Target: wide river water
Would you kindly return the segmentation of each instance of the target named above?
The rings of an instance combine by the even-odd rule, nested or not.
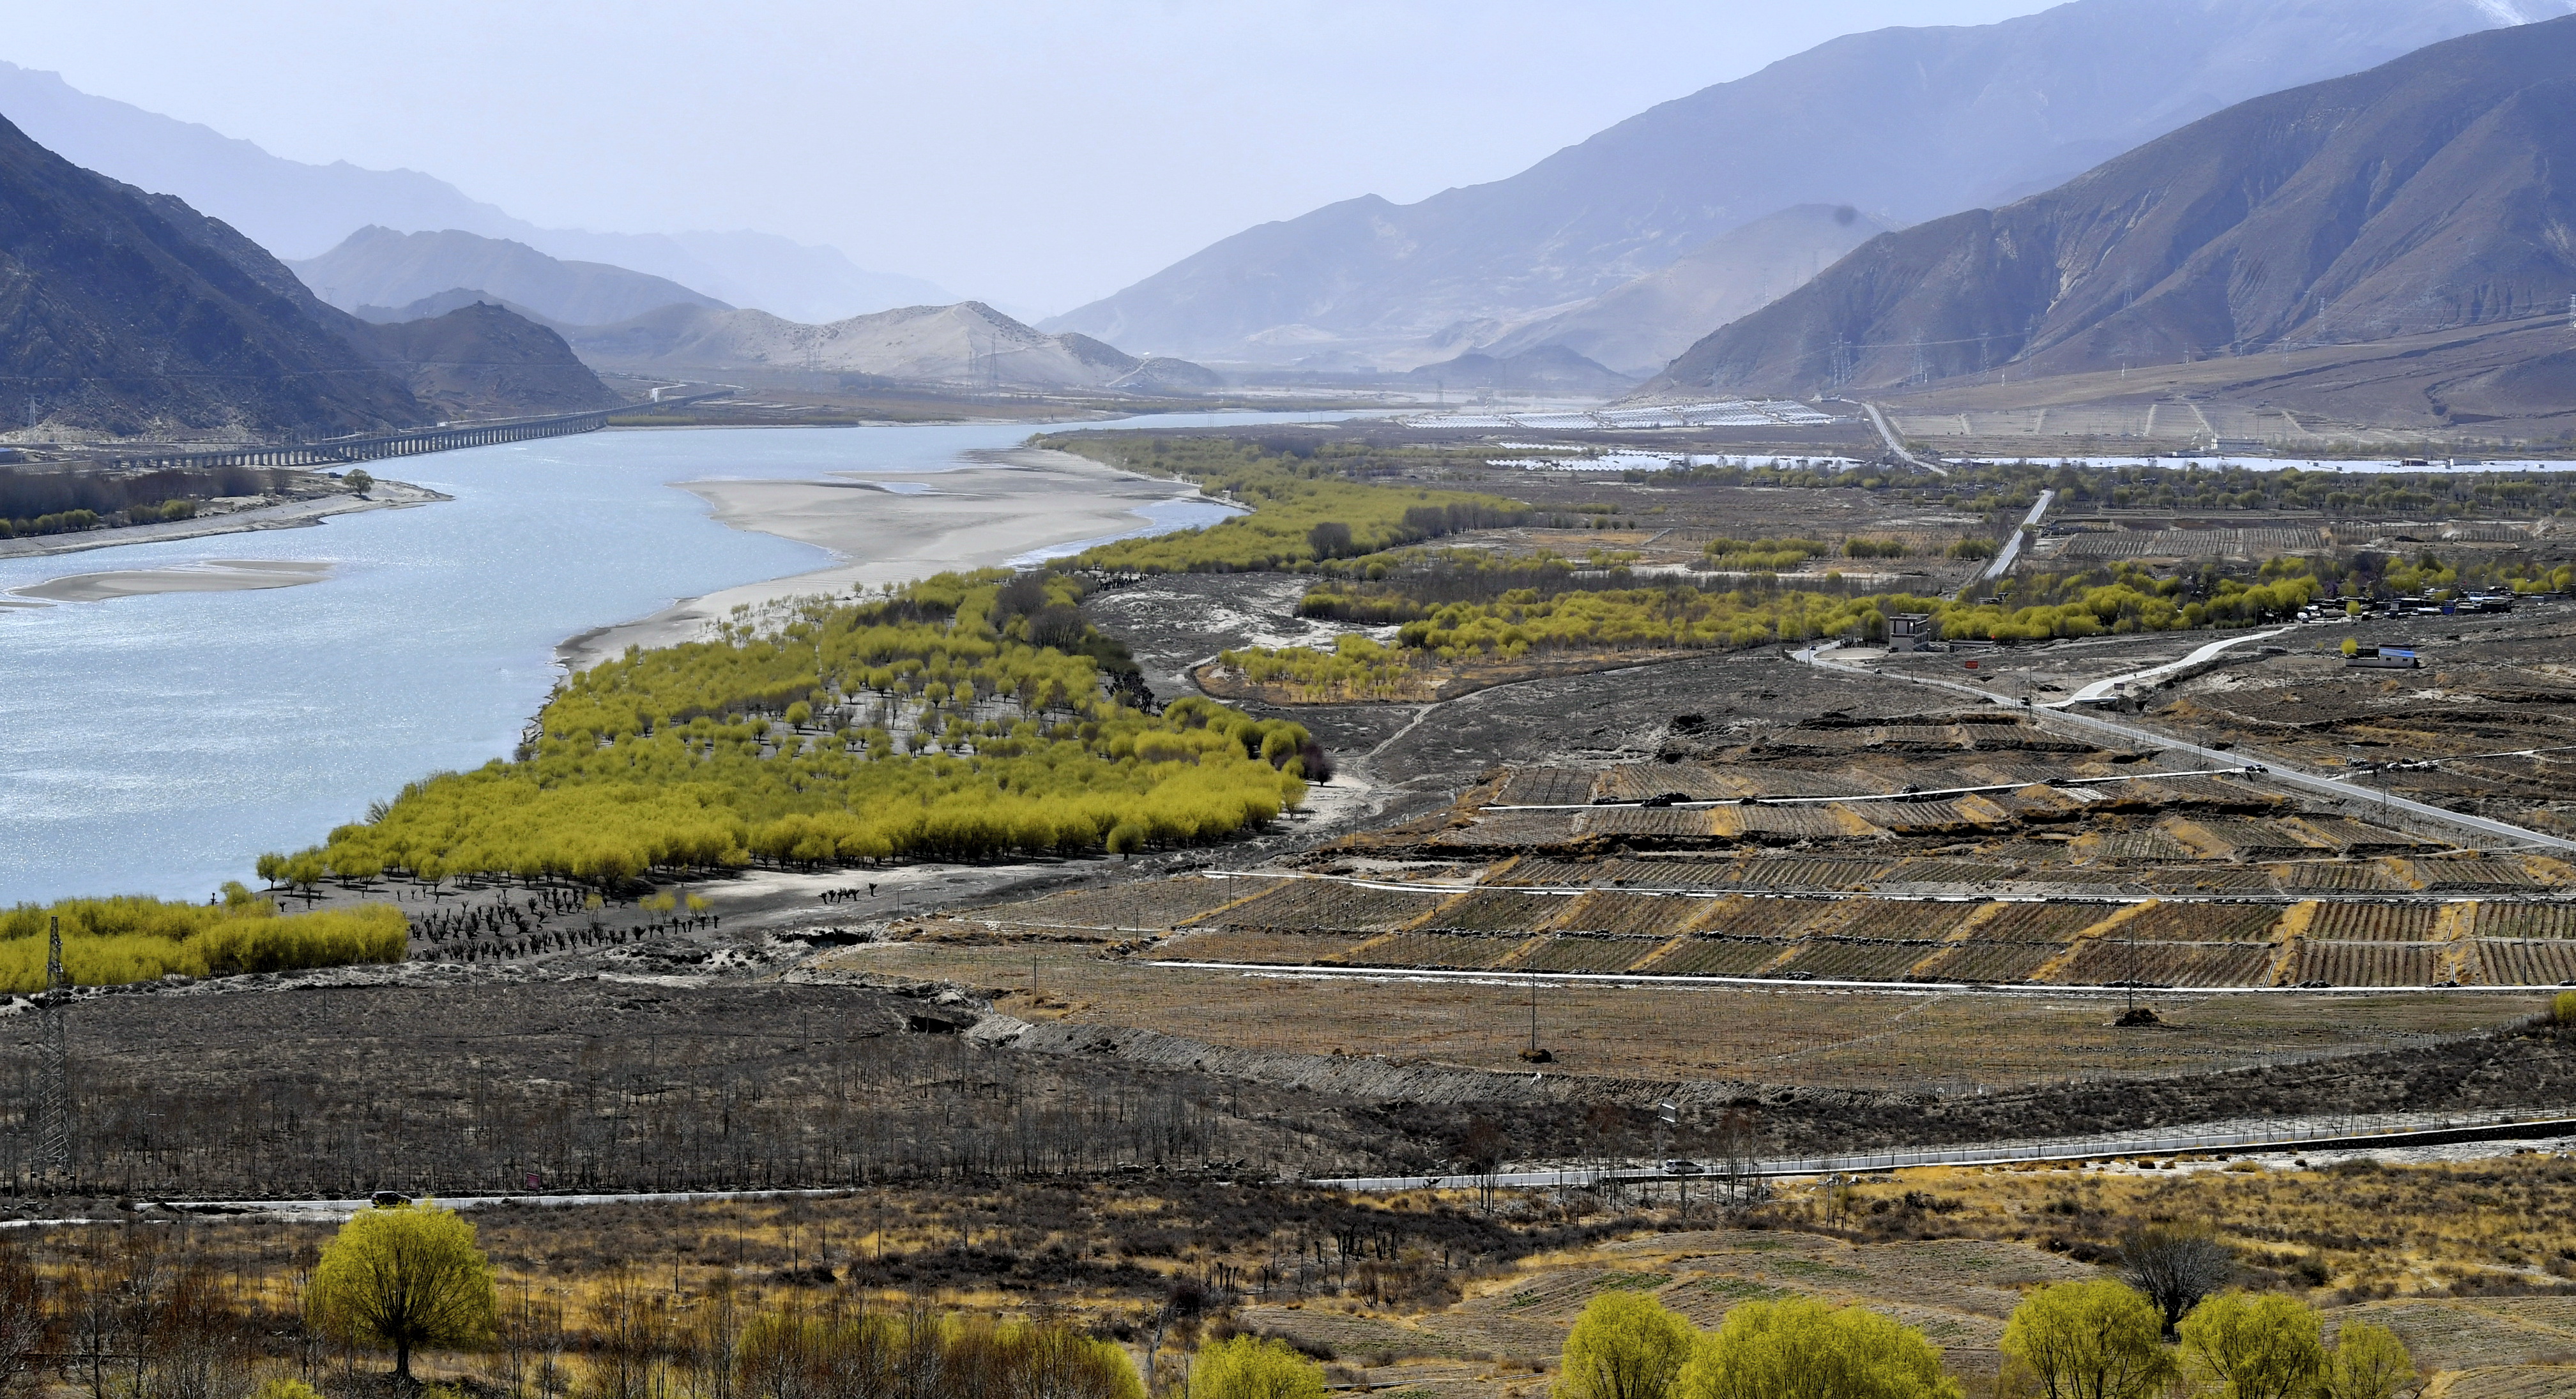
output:
[[[506,756],[556,678],[555,646],[577,632],[650,614],[679,599],[823,567],[833,559],[819,548],[717,524],[702,500],[668,483],[705,479],[809,479],[836,472],[914,473],[955,467],[964,451],[1015,446],[1034,430],[1025,424],[801,429],[617,431],[444,453],[387,463],[383,474],[451,494],[452,502],[331,518],[320,525],[0,561],[0,593],[66,575],[238,560],[321,560],[333,568],[322,583],[252,591],[173,593],[0,612],[0,905],[77,894],[140,893],[201,900],[226,879],[249,879],[258,852],[304,848],[421,776]],[[1146,417],[1120,426],[1183,426],[1339,417],[1343,414]],[[1157,506],[1137,534],[1210,522],[1213,506]]]

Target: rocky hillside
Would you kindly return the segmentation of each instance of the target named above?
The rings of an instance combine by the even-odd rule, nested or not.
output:
[[[143,193],[78,169],[0,120],[0,325],[0,423],[58,431],[120,435],[234,428],[263,433],[322,435],[419,422],[427,413],[411,393],[272,283],[253,273],[204,235],[167,219]]]
[[[378,225],[362,228],[320,257],[287,264],[323,301],[378,322],[397,318],[391,310],[452,289],[469,289],[533,310],[553,323],[599,325],[626,320],[667,305],[680,304],[727,310],[727,304],[668,279],[603,263],[559,260],[522,243],[455,230],[404,234]]]
[[[1559,347],[1634,379],[1650,378],[1704,335],[1793,291],[1866,240],[1891,228],[1888,222],[1849,206],[1803,205],[1756,220],[1692,249],[1670,264],[1570,310],[1522,325],[1479,347],[1487,355],[1504,360],[1543,347]]]
[[[761,312],[674,305],[618,324],[573,330],[575,348],[593,365],[656,372],[758,368],[862,375],[883,380],[964,388],[1128,388],[1157,393],[1214,385],[1204,369],[1179,361],[1143,361],[1083,334],[1044,334],[977,301],[945,306],[910,307],[818,325],[800,324]]]
[[[1963,213],[1873,240],[1802,290],[1715,333],[1683,355],[1648,392],[1811,391],[1836,379],[1838,354],[1861,391],[2005,372],[2015,380],[2347,344],[2564,314],[2576,289],[2576,180],[2576,17],[2445,42],[2368,72],[2246,102],[2108,162],[2057,189],[1996,209]]]
[[[1653,108],[1500,182],[1449,190],[1409,206],[1365,196],[1234,235],[1113,296],[1046,323],[1145,351],[1285,364],[1339,350],[1405,366],[1443,357],[1419,351],[1430,336],[1461,350],[1455,327],[1553,314],[1659,269],[1728,230],[1798,204],[1848,205],[1905,223],[2047,188],[2119,152],[2246,98],[2368,68],[2440,39],[2576,8],[2563,0],[2078,0],[2035,15],[1979,27],[1897,28],[1839,38],[1746,77]]]

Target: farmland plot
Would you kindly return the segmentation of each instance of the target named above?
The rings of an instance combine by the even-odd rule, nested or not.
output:
[[[2280,887],[2293,892],[2404,892],[2414,890],[2414,885],[2378,863],[2332,863],[2304,862],[2272,866],[2271,871]]]
[[[2472,930],[2473,936],[2484,938],[2576,938],[2576,905],[2485,901],[2478,905]]]
[[[1900,980],[1916,964],[1940,949],[1938,943],[1829,938],[1805,940],[1789,959],[1765,973],[1772,976],[1804,975],[1822,979],[1867,980]]]
[[[1597,798],[1615,801],[1642,801],[1669,795],[1692,801],[1728,800],[1753,793],[1750,784],[1702,764],[1686,763],[1621,764],[1602,773],[1593,793]]]
[[[2470,972],[2474,980],[2491,985],[2524,985],[2543,986],[2576,985],[2576,942],[2561,940],[2522,941],[2498,939],[2476,939],[2472,944]]]
[[[1791,806],[1762,805],[1715,808],[1708,811],[1712,829],[1718,837],[1754,843],[1780,844],[1806,840],[1844,839],[1874,835],[1877,830],[1849,816],[1840,804],[1814,804]]]
[[[1361,966],[1472,970],[1488,968],[1512,955],[1529,941],[1528,936],[1509,934],[1477,935],[1400,932],[1361,946],[1341,959],[1350,965]]]
[[[2303,831],[2347,856],[2365,856],[2425,849],[2433,843],[2419,837],[2349,818],[2317,815],[2300,817],[2296,824]]]
[[[2254,942],[2264,940],[2285,911],[2281,905],[2259,904],[2162,903],[2149,906],[2107,934],[2107,938],[2187,942]]]
[[[2272,984],[2270,968],[2277,950],[2268,944],[2240,942],[2186,942],[2163,940],[2132,945],[2117,937],[2107,937],[2082,944],[2071,964],[2049,979],[2067,985],[2105,985],[2132,980],[2151,985],[2181,987],[2257,986]]]
[[[1185,932],[1156,948],[1157,957],[1173,960],[1274,965],[1308,965],[1335,958],[1360,944],[1362,934],[1279,933],[1230,929],[1201,932]]]
[[[1777,959],[1795,944],[1785,940],[1716,936],[1695,936],[1664,956],[1635,970],[1660,975],[1749,976]]]
[[[2117,905],[2062,902],[2041,903],[2013,903],[2005,905],[1999,914],[1970,931],[1970,942],[2004,942],[2025,943],[2069,941],[2081,931],[2109,917],[2119,909]]]
[[[1884,861],[1767,858],[1746,860],[1739,869],[1738,880],[1745,889],[1789,889],[1844,890],[1861,888],[1882,878],[1889,865]]]
[[[1530,935],[1561,917],[1574,902],[1574,896],[1503,889],[1479,889],[1450,900],[1416,922],[1419,930],[1446,930],[1476,932],[1512,931]]]
[[[2318,982],[2338,986],[2418,986],[2436,983],[2440,956],[2446,944],[2381,941],[2336,942],[2311,939],[2303,942],[2288,980],[2295,984]]]
[[[1186,877],[1120,884],[1106,889],[1078,889],[1059,892],[1035,899],[993,907],[977,915],[991,921],[1028,927],[1103,929],[1161,928],[1181,924],[1253,895],[1268,884]]]
[[[1854,802],[1843,805],[1843,809],[1872,825],[1899,835],[1971,834],[2008,828],[2015,824],[2015,816],[2005,808],[1980,796],[1966,795],[1947,800]]]
[[[1943,902],[1885,899],[1861,901],[1862,910],[1834,932],[1837,937],[1857,939],[1882,939],[1936,943],[1982,909],[1984,905],[1965,902]]]
[[[1883,883],[1953,884],[1976,886],[1990,886],[2010,881],[2018,876],[2020,870],[2010,865],[1938,858],[1908,859],[1884,876]]]
[[[2275,886],[2267,871],[2259,867],[2205,865],[2175,869],[2152,870],[2136,876],[2135,881],[2155,893],[2267,894],[2275,891]]]
[[[2046,963],[2066,950],[2066,944],[2054,942],[2016,942],[1970,941],[1953,945],[1915,973],[1919,979],[1987,983],[2027,981]]]
[[[1710,912],[1717,900],[1685,896],[1595,891],[1569,901],[1549,927],[1559,932],[1619,934],[1668,938],[1678,934]]]
[[[1722,819],[1723,812],[1706,809],[1627,807],[1602,807],[1580,813],[1575,829],[1582,836],[1626,837],[1704,843],[1721,834],[1732,834]]]
[[[1741,897],[1724,901],[1705,917],[1697,930],[1704,934],[1743,937],[1792,938],[1853,914],[1847,901],[1815,899]]]
[[[1630,970],[1670,940],[1656,937],[1607,934],[1561,934],[1544,938],[1510,964],[1510,970],[1611,973]]]
[[[2327,903],[2319,905],[2307,932],[2310,939],[2355,942],[2430,942],[2441,911],[2437,906],[2422,904]]]
[[[1600,774],[1592,770],[1556,767],[1513,768],[1493,799],[1497,805],[1579,806],[1590,802]]]
[[[1432,911],[1453,894],[1446,892],[1419,892],[1369,888],[1323,880],[1289,880],[1264,894],[1202,920],[1205,925],[1249,929],[1300,930],[1346,930],[1363,933],[1390,931]]]
[[[1483,810],[1466,827],[1442,830],[1423,842],[1428,847],[1473,850],[1498,850],[1563,846],[1576,841],[1579,821],[1587,813],[1576,811]]]
[[[2548,886],[2515,861],[2498,858],[2472,858],[2468,859],[2418,859],[2407,861],[2421,886],[2431,892],[2479,892],[2489,890],[2539,890]]]

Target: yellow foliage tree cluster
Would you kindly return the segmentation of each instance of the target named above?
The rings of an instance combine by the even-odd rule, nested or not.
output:
[[[1516,523],[1528,517],[1526,504],[1486,494],[1371,485],[1316,471],[1312,464],[1220,439],[1157,439],[1141,445],[1085,436],[1049,439],[1050,444],[1122,465],[1165,471],[1249,507],[1248,512],[1203,529],[1114,542],[1089,550],[1074,561],[1082,568],[1149,573],[1260,571],[1308,567],[1337,556],[1363,555],[1460,530]],[[1339,526],[1320,535],[1318,526]]]
[[[1959,1399],[1962,1387],[1941,1372],[1941,1352],[1919,1331],[1861,1307],[1832,1308],[1810,1299],[1742,1303],[1730,1309],[1716,1330],[1704,1333],[1651,1297],[1614,1290],[1595,1297],[1578,1320],[1564,1345],[1556,1399],[1868,1399]]]
[[[2286,1295],[2231,1292],[2203,1298],[2179,1321],[2179,1347],[2163,1342],[2164,1315],[2146,1295],[2116,1280],[2101,1279],[2044,1286],[2027,1295],[2008,1320],[2002,1342],[2007,1384],[2050,1399],[2154,1399],[2187,1379],[2195,1390],[2231,1399],[2386,1399],[2414,1387],[2415,1367],[2403,1343],[2384,1327],[2361,1321],[2344,1323],[2332,1347],[2324,1342],[2320,1316],[2306,1304]]]
[[[392,904],[370,904],[354,908],[282,916],[268,900],[234,884],[234,897],[220,905],[179,904],[143,897],[73,899],[47,905],[24,904],[0,913],[0,989],[27,994],[43,989],[52,919],[61,919],[66,973],[79,985],[127,984],[177,974],[197,977],[403,960],[407,942],[407,920]]]
[[[1107,643],[1072,611],[1076,582],[1059,576],[987,573],[938,576],[870,601],[810,603],[778,626],[729,625],[715,641],[630,653],[567,680],[539,715],[540,738],[517,760],[415,782],[368,821],[335,829],[318,855],[334,869],[403,869],[432,880],[474,872],[616,880],[656,869],[705,868],[763,859],[801,863],[1085,852],[1215,840],[1267,822],[1303,797],[1303,727],[1251,717],[1192,696],[1153,716],[1101,682]],[[900,752],[884,727],[824,726],[821,716],[853,717],[890,707],[912,716],[911,752]]]

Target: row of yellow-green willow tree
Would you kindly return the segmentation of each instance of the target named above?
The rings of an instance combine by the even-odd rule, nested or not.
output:
[[[1269,821],[1302,798],[1307,731],[1191,697],[1151,715],[1102,675],[1125,658],[1074,611],[1081,584],[1060,574],[942,574],[875,598],[808,602],[766,624],[732,623],[714,640],[628,654],[566,680],[540,713],[541,735],[514,760],[417,781],[363,822],[335,829],[315,855],[340,874],[400,870],[431,880],[476,873],[609,879],[768,860],[799,863],[1131,851],[1222,838]],[[900,749],[879,719],[895,713],[910,733]]]
[[[66,974],[77,985],[125,984],[177,974],[195,977],[403,960],[408,932],[403,914],[389,903],[284,916],[268,898],[232,883],[224,903],[204,905],[169,903],[146,897],[82,898],[47,905],[25,904],[0,912],[0,991],[28,993],[44,990],[51,931],[59,921]]]

